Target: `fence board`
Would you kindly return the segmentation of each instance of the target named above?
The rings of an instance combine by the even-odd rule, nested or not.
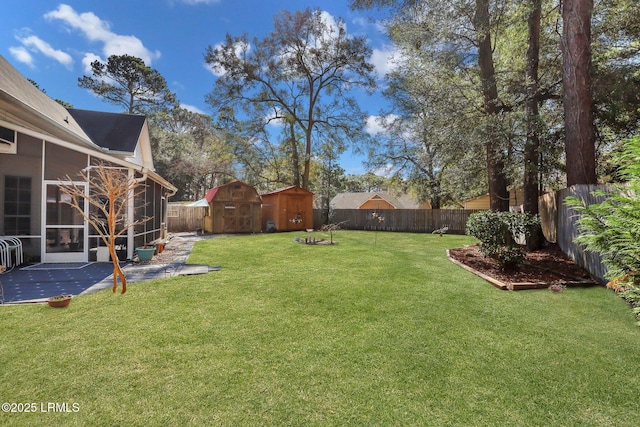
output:
[[[180,204],[171,204],[170,202],[167,217],[167,228],[169,232],[188,232],[203,228],[204,218],[207,212],[208,207],[191,207]]]
[[[588,271],[602,283],[606,283],[605,275],[607,270],[602,262],[602,258],[598,253],[587,251],[573,240],[580,234],[577,222],[580,213],[565,204],[565,199],[571,196],[576,197],[588,205],[602,202],[605,198],[601,196],[595,196],[591,193],[597,190],[606,191],[611,191],[611,187],[599,185],[576,185],[568,188],[546,194],[539,199],[539,204],[543,229],[546,238],[550,241],[555,241],[566,254],[580,266]]]
[[[374,211],[380,219],[384,218],[383,222],[373,216],[373,211],[364,209],[335,209],[331,220],[332,224],[346,221],[342,228],[350,230],[369,230],[411,232],[432,232],[445,226],[448,226],[448,233],[457,234],[465,234],[467,221],[470,215],[480,210],[474,210],[420,209],[386,209]],[[314,228],[319,229],[324,223],[323,210],[314,209]]]

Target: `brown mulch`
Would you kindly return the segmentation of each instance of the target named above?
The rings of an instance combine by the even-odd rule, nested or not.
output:
[[[471,271],[479,273],[493,279],[498,283],[492,283],[497,286],[502,283],[505,288],[517,289],[519,284],[523,284],[521,288],[526,289],[547,287],[552,284],[582,285],[597,284],[588,272],[580,267],[565,255],[557,245],[552,244],[542,249],[534,251],[526,251],[524,264],[515,269],[505,271],[501,270],[496,262],[490,258],[484,256],[480,251],[478,245],[461,247],[449,250],[449,257],[468,267]]]

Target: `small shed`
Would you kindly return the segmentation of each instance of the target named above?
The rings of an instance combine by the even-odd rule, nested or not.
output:
[[[273,228],[278,231],[290,231],[310,229],[313,228],[313,193],[299,186],[291,186],[267,193],[262,194],[262,229],[266,231],[274,231]]]
[[[217,234],[224,233],[253,233],[261,231],[261,199],[255,188],[241,181],[235,181],[210,189],[207,193],[205,197],[209,204],[209,212],[204,219],[204,226],[206,232]]]

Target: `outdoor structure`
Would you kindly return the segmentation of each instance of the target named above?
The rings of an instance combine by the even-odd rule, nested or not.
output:
[[[292,231],[309,229],[313,229],[313,193],[298,186],[291,186],[267,193],[262,194],[262,230],[267,231]]]
[[[412,199],[408,194],[398,196],[387,192],[352,192],[350,193],[342,193],[338,194],[331,200],[330,204],[333,209],[361,209],[370,210],[393,209],[432,209],[429,201],[422,203],[418,203]]]
[[[480,210],[490,210],[490,198],[489,194],[485,194],[471,199],[465,200],[463,203],[463,209]],[[517,189],[513,189],[509,191],[510,196],[510,200],[509,205],[512,210],[515,209],[523,204],[524,196],[524,192],[523,187],[518,187]]]
[[[167,215],[167,229],[169,233],[186,232],[194,232],[199,233],[204,231],[205,227],[205,216],[208,214],[210,206],[206,199],[202,199],[195,202],[191,201],[184,202],[170,202],[168,206]]]
[[[204,217],[204,224],[205,232],[217,234],[226,233],[256,233],[261,231],[261,199],[255,188],[247,184],[240,181],[235,181],[210,189],[207,193],[205,197],[210,206],[208,214]]]
[[[0,236],[13,236],[20,239],[25,253],[44,262],[85,262],[96,260],[99,237],[79,213],[67,204],[59,186],[68,177],[88,192],[89,183],[81,180],[79,172],[84,170],[91,174],[91,169],[100,164],[125,171],[144,186],[144,194],[134,201],[132,195],[127,213],[127,224],[146,217],[152,219],[128,231],[117,243],[123,257],[132,258],[135,246],[164,237],[165,230],[167,198],[176,192],[176,188],[154,172],[147,121],[144,116],[108,113],[65,108],[38,89],[0,55]]]

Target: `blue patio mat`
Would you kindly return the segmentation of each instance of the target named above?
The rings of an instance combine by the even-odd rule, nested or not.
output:
[[[0,281],[4,295],[4,303],[31,301],[29,300],[37,300],[63,294],[78,295],[109,277],[113,271],[113,265],[109,263],[94,263],[38,264],[21,268],[15,268],[0,275]]]
[[[30,302],[39,302],[43,299],[62,294],[78,295],[84,293],[112,287],[113,264],[109,263],[101,263],[93,262],[86,263],[38,264],[21,268],[17,268],[0,275],[0,281],[3,289],[4,303]],[[133,283],[182,275],[205,274],[209,272],[221,270],[221,266],[195,265],[185,265],[182,261],[163,264],[128,263],[120,263],[129,283]]]

